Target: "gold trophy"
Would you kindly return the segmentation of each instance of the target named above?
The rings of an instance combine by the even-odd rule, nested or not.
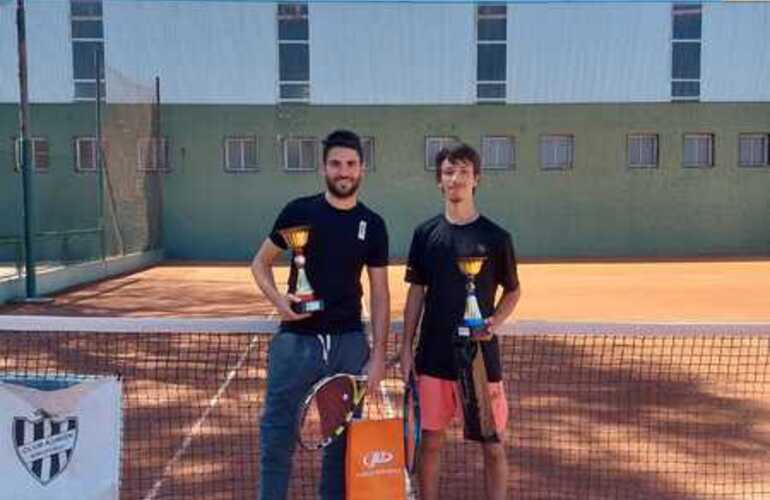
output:
[[[484,257],[462,257],[457,259],[457,263],[461,271],[465,276],[467,280],[466,287],[467,293],[465,311],[462,324],[458,330],[458,335],[473,340],[485,341],[491,339],[491,335],[487,328],[485,320],[482,316],[478,303],[475,291],[476,287],[474,282],[475,276],[479,274],[486,258]]]
[[[279,232],[287,244],[292,250],[294,254],[293,260],[296,266],[297,272],[296,286],[294,293],[301,301],[291,303],[292,310],[297,313],[309,313],[323,310],[324,306],[323,300],[316,298],[315,293],[312,288],[306,274],[305,269],[306,258],[303,254],[304,248],[307,244],[310,233],[310,226],[297,226],[279,230]]]

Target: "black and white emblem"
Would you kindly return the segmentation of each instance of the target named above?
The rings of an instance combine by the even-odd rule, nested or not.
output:
[[[41,409],[35,412],[35,418],[31,419],[24,417],[14,417],[12,435],[15,450],[20,461],[31,475],[41,484],[45,486],[62,473],[72,459],[77,439],[78,429],[78,421],[76,417],[70,417],[58,418]]]

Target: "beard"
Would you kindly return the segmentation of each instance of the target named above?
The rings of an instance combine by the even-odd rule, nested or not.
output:
[[[337,198],[344,199],[349,198],[355,195],[359,188],[361,179],[360,177],[356,178],[350,178],[346,179],[348,185],[345,187],[338,185],[338,181],[326,177],[326,183],[328,191]]]

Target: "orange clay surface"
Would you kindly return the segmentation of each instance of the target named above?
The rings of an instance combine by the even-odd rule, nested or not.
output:
[[[552,263],[531,263],[518,265],[523,295],[514,317],[519,319],[555,321],[661,322],[770,322],[770,260],[722,260],[717,261]],[[149,269],[69,290],[55,296],[55,303],[48,305],[0,305],[1,314],[30,314],[199,318],[203,317],[268,316],[276,312],[255,287],[247,264],[193,263],[169,262]],[[393,319],[401,319],[406,294],[403,265],[390,266],[391,309]],[[275,280],[282,289],[286,287],[287,267],[278,267]]]

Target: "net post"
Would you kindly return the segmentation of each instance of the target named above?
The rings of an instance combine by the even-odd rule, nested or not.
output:
[[[161,168],[156,172],[157,178],[154,187],[153,206],[152,235],[152,240],[150,243],[153,248],[163,248],[163,235],[162,224],[163,216],[162,212],[163,208],[163,183],[165,172]],[[152,119],[152,123],[156,146],[156,155],[162,154],[165,161],[171,161],[166,155],[166,147],[169,145],[163,145],[161,129],[161,111],[160,76],[156,75],[154,81],[154,97]],[[164,168],[170,168],[164,161]],[[158,160],[156,156],[156,165],[159,165]]]

